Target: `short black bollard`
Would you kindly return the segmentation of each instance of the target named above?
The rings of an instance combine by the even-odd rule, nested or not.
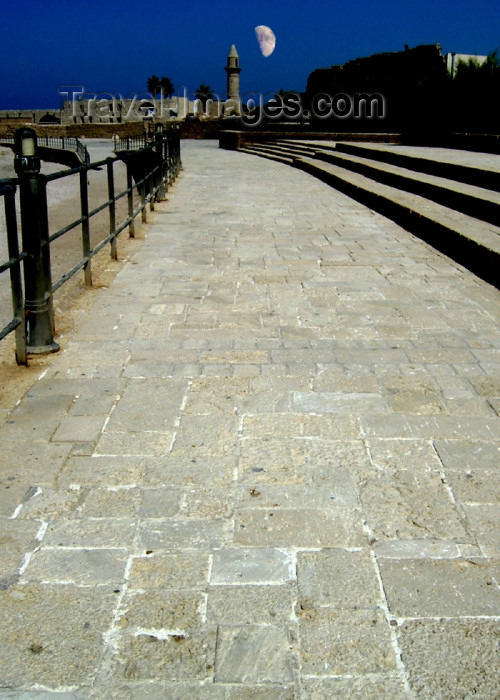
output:
[[[59,346],[54,340],[54,324],[51,275],[45,176],[40,175],[40,161],[37,155],[37,137],[33,129],[21,128],[15,132],[15,168],[19,181],[23,251],[27,253],[23,263],[25,291],[26,349],[28,353],[37,354],[59,351]]]

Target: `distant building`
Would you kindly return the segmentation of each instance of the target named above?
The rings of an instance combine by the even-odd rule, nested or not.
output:
[[[108,94],[103,94],[64,102],[61,112],[61,124],[98,123],[116,123],[146,121],[154,119],[164,121],[183,119],[193,113],[194,102],[187,97],[155,97],[145,93],[134,98],[118,98]]]
[[[227,64],[225,68],[227,75],[227,101],[233,103],[235,107],[235,113],[239,114],[240,110],[240,83],[239,74],[242,70],[239,64],[239,57],[234,44],[233,44],[230,49],[227,59]]]
[[[60,124],[60,110],[34,109],[26,109],[24,110],[0,110],[0,123],[19,124]]]
[[[83,124],[101,124],[158,121],[164,122],[173,121],[181,121],[193,116],[204,119],[218,119],[224,116],[240,115],[239,75],[242,69],[239,63],[239,57],[234,43],[230,48],[225,69],[227,76],[227,95],[219,96],[214,94],[214,99],[204,100],[196,99],[195,94],[190,94],[184,89],[175,97],[154,96],[150,93],[145,92],[138,95],[125,98],[108,93],[94,94],[80,94],[72,100],[64,101],[60,109],[54,110],[0,110],[0,123],[19,124],[60,124],[64,125]]]

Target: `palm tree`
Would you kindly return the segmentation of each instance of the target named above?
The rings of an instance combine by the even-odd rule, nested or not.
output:
[[[163,91],[163,95],[167,97],[171,97],[174,91],[174,86],[171,78],[163,76],[161,79],[157,76],[153,74],[150,78],[147,79],[147,91],[151,93],[155,97]]]
[[[169,98],[171,97],[174,91],[174,86],[172,81],[171,78],[166,77],[162,77],[160,83],[161,87],[163,90],[164,95]]]
[[[147,91],[151,93],[155,98],[161,89],[161,82],[158,76],[154,75],[147,79]]]
[[[202,104],[204,109],[205,109],[208,100],[213,100],[213,92],[212,88],[208,85],[202,83],[195,92],[196,98],[200,100]]]

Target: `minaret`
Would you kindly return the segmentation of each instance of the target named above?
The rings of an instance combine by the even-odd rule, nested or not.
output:
[[[227,100],[233,100],[235,105],[239,106],[240,95],[239,94],[239,74],[241,71],[239,64],[239,57],[234,44],[233,44],[228,55],[227,65],[225,68],[227,75]]]

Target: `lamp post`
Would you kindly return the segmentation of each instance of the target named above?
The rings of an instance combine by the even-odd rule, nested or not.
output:
[[[59,345],[53,340],[54,329],[48,224],[45,176],[40,174],[40,159],[37,152],[37,137],[34,129],[22,128],[14,132],[15,150],[14,166],[19,180],[23,251],[28,253],[23,262],[25,293],[25,315],[27,346],[27,352],[33,354],[53,352],[59,350]]]

